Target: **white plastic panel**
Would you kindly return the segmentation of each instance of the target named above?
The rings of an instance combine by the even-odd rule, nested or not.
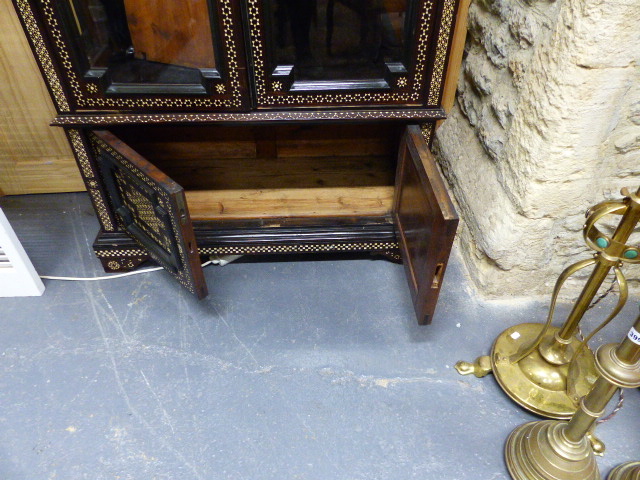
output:
[[[39,296],[43,294],[45,287],[24,250],[1,208],[0,210],[0,297],[35,296]]]

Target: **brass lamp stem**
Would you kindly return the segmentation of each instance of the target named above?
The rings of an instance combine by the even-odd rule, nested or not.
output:
[[[597,420],[603,413],[604,409],[619,387],[628,387],[628,378],[616,378],[621,371],[627,372],[636,370],[640,369],[640,344],[633,341],[629,335],[613,350],[609,350],[611,355],[598,355],[597,360],[598,369],[602,376],[600,376],[587,396],[582,399],[580,407],[568,423],[565,434],[568,439],[575,442],[587,435]],[[631,331],[640,331],[640,315]]]
[[[640,361],[640,345],[633,340],[629,334],[619,345],[616,350],[616,356],[621,362],[630,365],[634,365]],[[633,327],[636,332],[640,332],[640,316]]]
[[[612,267],[616,265],[617,261],[610,261],[600,253],[598,262],[584,288],[560,331],[558,333],[558,337],[564,340],[570,339],[575,333],[578,325],[580,321]],[[632,200],[630,206],[623,215],[621,220],[612,237],[612,241],[625,244],[640,219],[640,204]],[[636,197],[640,197],[640,187],[636,193]]]
[[[606,406],[615,393],[618,387],[610,383],[601,377],[596,382],[590,393],[583,399],[579,408],[569,422],[564,432],[568,440],[576,442],[585,437],[591,430],[597,419],[603,415]]]
[[[575,333],[579,323],[611,269],[617,262],[613,263],[602,261],[599,257],[595,266],[589,278],[566,320],[558,333],[558,337],[564,340],[569,340]]]
[[[551,363],[561,365],[570,361],[573,356],[573,352],[567,351],[568,346],[577,329],[580,322],[596,294],[612,268],[619,264],[619,259],[611,256],[604,252],[598,252],[596,256],[596,264],[591,274],[569,315],[556,335],[545,344],[541,345],[540,350],[541,356]],[[613,244],[625,244],[640,219],[640,187],[635,194],[628,197],[629,206],[624,213],[611,239]]]

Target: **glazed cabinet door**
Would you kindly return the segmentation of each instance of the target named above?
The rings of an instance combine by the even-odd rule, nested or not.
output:
[[[249,41],[256,102],[258,108],[326,107],[354,106],[438,106],[442,80],[456,8],[457,0],[247,0]]]
[[[63,113],[81,110],[123,110],[127,111],[198,110],[247,110],[250,104],[247,81],[240,6],[232,0],[166,0],[155,2],[144,0],[13,0],[59,111]]]
[[[418,322],[422,324],[430,323],[434,312],[458,222],[458,218],[439,171],[418,126],[408,126],[400,144],[393,211],[395,228]]]
[[[183,189],[141,156],[108,131],[92,131],[89,136],[95,158],[108,199],[121,227],[148,252],[151,257],[161,265],[192,293],[201,299],[207,295],[207,288],[204,278],[192,225]]]

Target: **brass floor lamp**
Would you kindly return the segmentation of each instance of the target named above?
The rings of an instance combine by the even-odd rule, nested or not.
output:
[[[640,387],[640,315],[624,340],[618,344],[609,344],[600,347],[597,351],[595,360],[598,377],[592,389],[581,401],[578,409],[569,421],[547,420],[527,423],[516,428],[508,438],[505,448],[505,458],[510,474],[514,480],[597,480],[601,478],[590,442],[587,438],[597,419],[603,415],[605,407],[618,388],[631,388]],[[612,472],[608,480],[638,480],[640,476],[640,461],[633,464],[627,464]]]
[[[580,261],[568,267],[557,280],[552,297],[546,324],[526,323],[510,327],[495,339],[489,356],[478,357],[474,362],[457,362],[456,368],[462,375],[471,374],[481,378],[492,371],[501,387],[516,403],[537,414],[554,419],[570,419],[580,405],[580,399],[590,391],[598,377],[593,354],[585,346],[594,335],[617,315],[624,305],[628,296],[627,282],[620,268],[625,263],[640,263],[640,249],[626,244],[640,218],[640,187],[634,194],[627,189],[622,190],[623,199],[603,202],[588,210],[583,232],[585,243],[595,251],[593,258]],[[614,273],[620,290],[617,304],[606,320],[584,340],[577,337],[579,323],[611,269]],[[565,322],[559,328],[551,325],[559,292],[566,279],[580,270],[592,266],[591,274]],[[621,218],[612,236],[604,233],[597,226],[598,221],[608,215],[619,215]]]

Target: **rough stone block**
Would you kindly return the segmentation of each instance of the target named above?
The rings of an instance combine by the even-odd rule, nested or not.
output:
[[[471,274],[480,291],[488,295],[537,294],[548,293],[559,273],[569,264],[590,255],[581,235],[585,209],[608,198],[618,198],[621,186],[640,187],[640,78],[637,49],[619,47],[623,45],[640,45],[640,11],[636,3],[623,0],[530,0],[479,0],[471,5],[467,50],[457,102],[449,118],[438,131],[434,147],[458,203],[462,221],[458,240]],[[569,281],[567,295],[582,288],[583,281]],[[638,277],[640,266],[627,268],[629,278]]]
[[[640,149],[640,128],[636,127],[629,127],[629,128],[618,133],[614,140],[614,144],[617,151],[621,153],[626,153],[630,152],[634,150]]]

